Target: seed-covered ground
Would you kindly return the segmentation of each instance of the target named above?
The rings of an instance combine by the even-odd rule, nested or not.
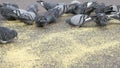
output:
[[[8,27],[12,29],[15,29],[18,33],[18,39],[11,43],[5,44],[0,44],[0,68],[119,68],[120,66],[120,21],[114,20],[108,22],[109,24],[105,27],[99,27],[93,22],[88,23],[84,25],[85,26],[80,28],[76,27],[72,27],[66,23],[64,21],[73,15],[64,15],[58,19],[57,23],[54,23],[49,25],[44,28],[37,28],[35,24],[33,25],[26,25],[18,20],[16,21],[7,21],[1,24],[0,26],[3,26]],[[27,3],[31,4],[32,3],[36,1],[32,0],[29,2],[31,0],[24,0],[20,1],[16,0],[9,0],[11,2],[19,4],[21,6],[22,3],[20,2],[27,1],[22,4],[28,5]],[[0,2],[4,2],[7,1],[7,0],[3,0]],[[112,1],[112,0],[109,2],[111,5]],[[42,11],[44,11],[43,7],[41,10]],[[69,0],[64,1],[67,2],[69,2]],[[115,4],[117,4],[117,2],[113,2]],[[102,1],[107,3],[107,0],[106,1]],[[50,1],[54,1],[54,0],[48,0]],[[63,1],[58,1],[61,2],[65,2]],[[57,2],[56,0],[55,1],[56,2]]]

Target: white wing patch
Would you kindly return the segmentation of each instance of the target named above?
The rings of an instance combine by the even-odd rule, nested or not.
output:
[[[87,5],[87,7],[89,7],[94,3],[92,2],[88,2]]]
[[[44,6],[44,4],[45,3],[41,2],[41,5]]]
[[[92,19],[90,16],[89,18],[85,19],[85,21],[88,21]]]

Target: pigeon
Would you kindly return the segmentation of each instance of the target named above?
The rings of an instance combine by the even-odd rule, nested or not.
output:
[[[47,10],[51,9],[57,6],[59,4],[57,3],[50,3],[40,0],[36,1],[42,5],[42,7],[43,7]]]
[[[111,7],[113,12],[110,12],[112,13],[108,16],[112,19],[115,19],[120,20],[120,5],[110,5],[110,7]]]
[[[19,8],[18,5],[9,3],[4,3],[0,5],[0,13],[5,19],[10,20],[16,20],[17,19],[17,15],[16,14],[15,15],[13,11]]]
[[[98,25],[101,26],[105,26],[109,23],[107,22],[108,20],[108,16],[104,13],[97,13],[95,17],[92,18],[94,18],[94,22]]]
[[[111,9],[113,8],[109,6],[107,6],[103,3],[100,3],[95,6],[95,11],[96,15],[98,13],[104,13],[108,15],[112,13],[113,12],[115,12]]]
[[[68,8],[68,13],[77,14],[85,14],[90,15],[92,11],[93,12],[95,9],[96,4],[97,6],[97,2],[86,2],[82,4],[77,3],[73,4],[70,4]]]
[[[68,12],[67,11],[67,9],[68,5],[64,3],[50,3],[40,0],[36,1],[41,4],[43,8],[44,8],[48,11],[50,9],[52,9],[59,5],[64,5],[64,11],[65,9],[64,13]]]
[[[44,27],[46,25],[56,21],[56,20],[59,16],[59,9],[58,8],[54,8],[54,9],[47,10],[49,11],[47,12],[43,15],[38,15],[36,18],[36,23],[38,27]]]
[[[18,21],[19,20],[23,22],[28,25],[32,25],[35,20],[36,16],[38,13],[38,7],[35,3],[34,5],[30,5],[27,9],[28,10],[21,9],[17,9],[13,11],[18,17]]]
[[[60,9],[59,10],[59,16],[60,16],[65,13],[67,12],[67,5],[63,4],[60,4],[55,7],[56,8]]]
[[[111,9],[116,12],[120,12],[120,5],[113,5],[109,6],[113,8]]]
[[[67,23],[73,26],[77,26],[81,27],[82,26],[86,23],[92,20],[93,19],[89,16],[84,14],[78,14],[74,16],[69,19],[66,20],[66,24]]]
[[[77,7],[81,4],[74,2],[76,3],[72,2],[74,3],[69,4],[66,12],[67,13],[77,14],[76,11]]]
[[[106,14],[104,13],[99,13],[94,16],[91,16],[83,14],[78,14],[74,16],[69,19],[66,20],[66,23],[70,24],[69,25],[82,27],[84,24],[89,22],[93,20],[94,22],[100,26],[106,26],[107,24],[108,18]]]
[[[64,12],[65,10],[64,9],[64,5],[59,5],[54,8],[49,10],[44,14],[42,15],[38,15],[36,18],[35,24],[36,23],[38,27],[44,27],[44,26],[53,22],[56,22],[57,18],[61,16]]]
[[[14,30],[12,30],[6,27],[0,27],[0,43],[4,43],[2,44],[8,43],[12,41],[17,37],[18,33]]]

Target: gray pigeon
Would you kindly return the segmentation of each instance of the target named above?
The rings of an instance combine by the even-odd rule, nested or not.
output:
[[[17,37],[18,34],[17,33],[15,30],[12,30],[8,28],[4,27],[0,27],[0,43],[6,43],[10,42],[16,37]]]
[[[108,16],[104,13],[97,13],[95,17],[93,17],[95,22],[97,23],[95,24],[98,24],[100,26],[106,26],[108,23]]]
[[[95,8],[96,4],[97,6],[97,2],[86,2],[82,4],[77,3],[71,4],[68,6],[68,13],[77,14],[84,14],[91,15],[89,14],[95,10]]]
[[[32,25],[35,20],[36,16],[38,13],[38,7],[35,3],[34,5],[30,5],[27,9],[28,10],[20,9],[14,10],[14,12],[18,17],[18,19],[28,25]]]
[[[73,26],[77,26],[81,27],[82,26],[86,23],[92,20],[92,18],[87,15],[83,14],[78,14],[69,19],[65,21],[67,22],[67,23]]]
[[[0,13],[5,19],[10,20],[16,20],[17,16],[16,13],[15,15],[13,11],[19,8],[18,5],[9,3],[4,3],[0,5]]]
[[[111,14],[109,16],[110,18],[120,20],[120,5],[112,5],[109,7],[111,7],[113,12],[111,12]]]
[[[57,18],[61,16],[64,12],[65,10],[64,9],[64,5],[59,5],[54,8],[49,10],[43,15],[39,15],[36,17],[36,21],[35,21],[38,27],[43,27],[48,24],[55,22],[56,22]]]
[[[93,20],[94,21],[96,21],[94,22],[100,26],[106,26],[107,24],[108,18],[105,13],[99,13],[94,16],[89,16],[84,14],[80,14],[76,15],[71,18],[65,21],[67,22],[67,23],[73,26],[79,26],[80,27],[84,25],[84,24],[89,22]]]
[[[96,15],[98,13],[105,13],[107,15],[112,14],[110,13],[114,12],[111,6],[107,6],[103,3],[98,3],[95,7],[95,11]]]
[[[68,5],[64,3],[50,3],[40,0],[36,1],[41,4],[43,8],[44,8],[48,11],[50,9],[52,9],[59,5],[64,5],[63,9],[65,14],[67,11],[67,9]]]
[[[67,11],[66,13],[71,13],[76,14],[74,10],[77,9],[75,8],[81,4],[78,0],[73,0],[73,2],[72,0],[70,4],[68,4]]]
[[[42,5],[42,7],[43,7],[47,10],[51,9],[57,6],[59,4],[57,3],[50,3],[40,0],[36,1]]]

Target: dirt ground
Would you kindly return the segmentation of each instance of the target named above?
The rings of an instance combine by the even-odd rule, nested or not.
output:
[[[109,21],[109,24],[105,27],[100,27],[96,26],[94,22],[91,22],[87,24],[85,24],[85,26],[80,28],[76,27],[72,27],[66,23],[65,24],[65,20],[72,16],[70,15],[64,15],[58,19],[57,23],[51,24],[49,25],[44,28],[37,28],[35,24],[29,26],[19,21],[7,21],[1,24],[1,26],[10,27],[8,28],[15,29],[18,33],[18,39],[11,43],[5,44],[0,44],[0,68],[120,68],[120,41],[120,21],[115,20]],[[0,0],[0,3],[5,2],[10,2],[18,4],[21,8],[25,8],[29,5],[37,2],[34,1],[36,0]],[[120,1],[118,0],[99,0],[99,2],[104,2],[108,4],[119,4]],[[50,2],[64,2],[69,3],[69,0],[47,0]],[[44,12],[45,11],[44,9],[40,7],[40,13]]]

